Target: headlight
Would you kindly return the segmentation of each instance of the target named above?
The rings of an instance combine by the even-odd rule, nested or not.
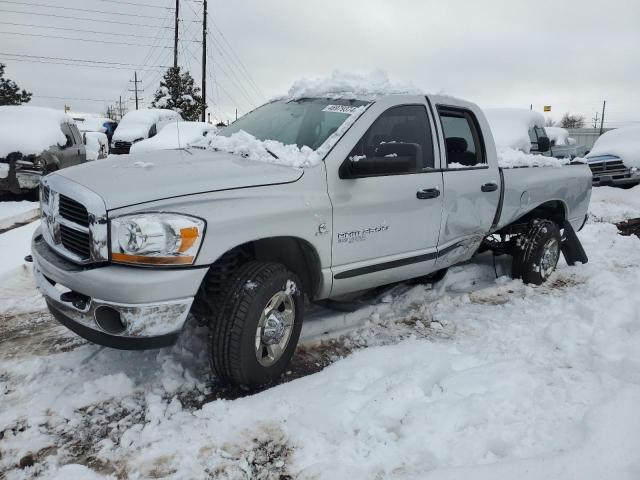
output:
[[[152,265],[190,265],[194,263],[204,234],[205,221],[199,218],[177,214],[161,213],[146,213],[121,216],[111,220],[111,260],[117,263]]]

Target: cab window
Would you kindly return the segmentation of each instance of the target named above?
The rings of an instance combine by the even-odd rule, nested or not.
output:
[[[484,146],[477,121],[474,115],[471,111],[462,108],[442,107],[438,107],[438,111],[441,121],[446,148],[447,168],[453,169],[457,168],[482,167],[486,166]]]
[[[388,175],[416,173],[434,168],[434,156],[431,130],[425,106],[420,105],[405,105],[391,108],[379,116],[349,154],[347,161],[352,163],[353,170],[358,171],[358,161],[364,164],[379,163],[384,163],[388,166],[382,170]]]

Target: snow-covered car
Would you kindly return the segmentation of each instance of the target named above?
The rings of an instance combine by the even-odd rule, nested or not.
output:
[[[45,108],[25,106],[0,106],[0,193],[25,193],[37,189],[42,176],[57,170],[86,162],[86,151],[82,136],[72,118],[62,112]]]
[[[156,136],[136,143],[131,146],[130,153],[134,154],[154,151],[187,148],[200,141],[208,134],[212,134],[218,129],[214,125],[204,122],[186,122],[173,122],[165,126]]]
[[[640,126],[627,126],[608,131],[598,138],[593,147],[586,158],[593,174],[593,186],[605,185],[616,186],[632,186],[640,183]]]
[[[297,84],[289,95],[261,106],[214,135],[208,135],[193,149],[156,151],[107,160],[47,176],[42,185],[42,221],[32,240],[35,278],[52,314],[74,332],[94,342],[122,349],[157,348],[175,343],[189,314],[210,328],[209,353],[212,369],[221,380],[251,387],[269,383],[285,372],[301,333],[306,301],[317,302],[412,278],[435,274],[487,250],[513,256],[512,274],[528,283],[542,284],[554,270],[562,252],[568,264],[588,261],[575,232],[585,224],[591,189],[591,172],[585,164],[557,164],[557,168],[501,168],[491,132],[483,112],[473,103],[450,97],[331,81],[330,86]],[[65,209],[52,209],[58,198],[65,198]]]
[[[142,109],[128,112],[120,121],[114,133],[111,144],[110,154],[128,154],[132,145],[140,141],[153,137],[167,125],[171,123],[184,121],[178,112],[167,109]]]
[[[492,130],[497,147],[514,149],[527,153],[538,154],[558,158],[575,158],[578,154],[574,140],[569,138],[568,132],[564,129],[556,127],[545,127],[545,120],[542,114],[533,110],[514,108],[493,108],[484,110]]]

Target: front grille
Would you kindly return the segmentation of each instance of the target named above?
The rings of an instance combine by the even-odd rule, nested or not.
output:
[[[131,148],[132,142],[122,141],[115,141],[114,144],[114,148],[119,151],[124,151],[129,152],[130,148]]]
[[[615,179],[620,178],[624,178],[630,176],[630,169],[626,167],[621,160],[611,160],[607,161],[588,163],[593,175],[595,181],[596,180],[605,175],[610,176]]]
[[[64,195],[60,195],[59,200],[59,213],[61,217],[82,226],[87,227],[89,226],[89,216],[85,207],[81,204]]]
[[[90,255],[90,247],[89,249],[90,241],[89,234],[87,233],[76,230],[61,224],[60,227],[60,239],[62,244],[66,249],[82,258],[84,260],[89,259]]]

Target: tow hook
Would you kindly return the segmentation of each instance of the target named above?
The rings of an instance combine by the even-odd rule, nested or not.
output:
[[[78,309],[83,311],[87,306],[88,301],[89,302],[90,298],[86,296],[73,291],[69,291],[61,294],[60,296],[60,300],[67,303],[72,303],[73,306]]]

